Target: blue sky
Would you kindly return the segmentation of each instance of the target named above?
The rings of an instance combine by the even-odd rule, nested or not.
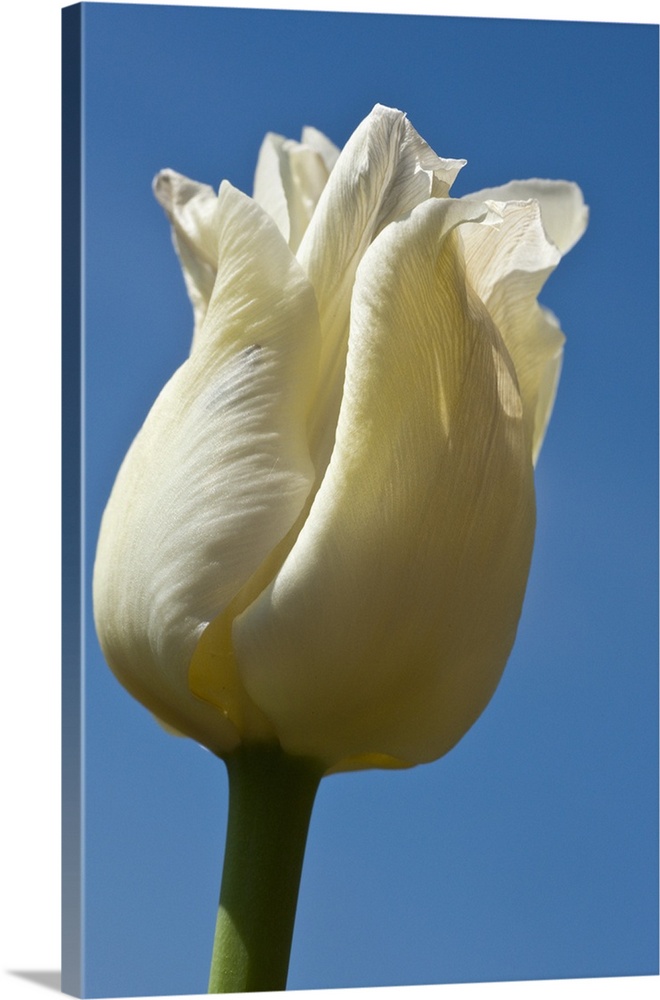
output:
[[[249,193],[259,144],[268,129],[296,137],[305,123],[317,126],[340,146],[377,101],[401,108],[438,153],[469,160],[452,190],[455,195],[530,175],[578,181],[591,208],[590,229],[548,282],[541,299],[560,317],[568,342],[556,408],[537,471],[538,525],[533,567],[516,645],[498,692],[481,719],[447,758],[412,771],[343,775],[323,780],[312,819],[289,976],[292,989],[647,974],[657,972],[657,125],[657,29],[649,26],[93,4],[85,7],[86,529],[89,580],[100,517],[120,461],[155,397],[189,348],[191,313],[164,216],[150,193],[151,177],[166,165],[216,187],[223,177]],[[223,766],[197,745],[167,736],[115,681],[103,661],[89,617],[86,642],[85,951],[87,996],[193,993],[205,990],[227,817]]]

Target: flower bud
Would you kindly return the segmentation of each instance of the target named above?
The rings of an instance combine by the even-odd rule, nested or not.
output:
[[[278,742],[287,753],[317,757],[328,769],[411,765],[439,758],[460,739],[484,709],[497,685],[515,639],[531,559],[535,516],[533,469],[552,410],[565,340],[556,319],[536,302],[542,284],[586,228],[587,210],[575,184],[532,179],[453,200],[448,192],[464,161],[437,157],[400,111],[376,106],[340,152],[322,134],[307,128],[299,144],[270,133],[261,149],[252,199],[223,180],[218,192],[167,170],[157,177],[154,191],[168,214],[193,309],[195,330],[191,354],[160,393],[120,470],[102,521],[94,577],[95,618],[104,655],[119,680],[168,727],[196,739],[222,757],[242,743]]]

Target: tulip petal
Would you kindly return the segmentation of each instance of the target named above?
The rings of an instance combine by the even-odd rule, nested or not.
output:
[[[329,177],[329,170],[321,153],[306,145],[269,132],[261,145],[254,181],[254,198],[271,216],[294,252],[298,247]]]
[[[281,148],[286,141],[284,137],[273,133],[269,133],[265,136],[260,148],[255,173],[253,188],[253,198],[271,217],[277,225],[287,243],[289,239],[289,219],[286,195],[280,169],[280,156]]]
[[[465,161],[444,159],[436,155],[416,131],[401,111],[377,105],[353,134],[340,154],[298,251],[298,256],[315,289],[321,318],[322,336],[319,387],[311,419],[310,446],[320,480],[330,456],[341,398],[346,353],[351,296],[356,269],[365,251],[378,232],[390,222],[405,215],[418,204],[432,197],[444,197]]]
[[[196,646],[207,625],[222,612],[296,521],[314,478],[306,441],[306,420],[318,351],[318,317],[313,290],[271,219],[253,201],[224,182],[219,192],[219,252],[217,277],[197,348],[161,392],[124,461],[103,518],[95,570],[95,607],[99,637],[111,667],[130,690],[169,725],[196,738],[219,753],[237,742],[237,728],[219,711],[191,695],[186,672]]]
[[[367,767],[372,754],[386,755],[406,764],[433,760],[448,751],[478,717],[495,689],[514,640],[531,557],[535,517],[532,466],[514,367],[493,320],[466,282],[456,225],[488,215],[486,206],[434,198],[382,232],[365,255],[355,280],[344,396],[331,463],[299,537],[271,586],[234,623],[234,640],[240,675],[251,697],[269,717],[285,750],[321,756],[332,766],[351,766],[356,757]]]
[[[561,254],[556,244],[548,239],[541,207],[537,201],[492,203],[493,210],[500,215],[500,224],[496,226],[467,225],[461,229],[468,278],[472,286],[487,307],[499,330],[515,365],[525,410],[526,423],[535,462],[539,453],[553,406],[562,360],[564,337],[555,318],[537,304],[537,297],[547,278],[560,261]]]
[[[326,166],[328,174],[332,171],[340,154],[340,149],[323,133],[317,129],[311,126],[305,126],[302,131],[302,143],[314,150],[321,156]]]
[[[583,195],[578,185],[572,182],[540,179],[531,179],[522,181],[513,181],[501,186],[486,189],[470,194],[469,198],[481,201],[492,200],[501,202],[534,200],[539,203],[544,227],[549,238],[564,255],[573,247],[585,232],[588,221],[588,209],[585,205]]]
[[[182,267],[186,288],[193,307],[195,330],[193,343],[206,314],[215,281],[217,265],[219,223],[217,217],[217,196],[210,186],[196,182],[167,168],[156,176],[153,186],[155,196],[164,209],[172,227],[172,239]]]

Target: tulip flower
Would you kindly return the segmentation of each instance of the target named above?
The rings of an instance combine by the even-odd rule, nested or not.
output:
[[[532,554],[535,521],[534,468],[553,406],[565,340],[556,319],[536,299],[548,275],[585,230],[588,215],[578,186],[564,181],[523,180],[454,200],[448,192],[464,161],[437,157],[400,111],[376,106],[340,152],[322,133],[306,128],[299,143],[270,133],[261,145],[252,199],[223,180],[218,192],[167,169],[156,177],[155,192],[169,219],[195,318],[191,353],[159,395],[119,471],[101,526],[94,576],[95,617],[101,646],[116,677],[167,729],[195,739],[227,762],[230,778],[229,832],[211,991],[283,988],[308,817],[319,780],[327,772],[369,767],[405,767],[435,760],[451,749],[477,719],[495,690],[514,642]],[[287,915],[270,912],[278,893]]]

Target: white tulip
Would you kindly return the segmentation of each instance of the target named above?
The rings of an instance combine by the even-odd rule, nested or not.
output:
[[[277,742],[287,754],[315,757],[328,769],[410,765],[439,758],[460,739],[490,701],[515,640],[532,552],[535,516],[533,466],[550,418],[561,364],[563,337],[555,318],[536,302],[545,279],[586,228],[587,214],[579,188],[567,182],[527,181],[452,200],[448,191],[464,161],[438,158],[399,111],[376,106],[340,152],[316,130],[306,129],[299,144],[270,134],[261,149],[253,199],[223,181],[218,192],[166,170],[155,181],[156,194],[168,213],[194,312],[195,333],[190,356],[162,390],[121,467],[102,522],[94,576],[95,621],[105,657],[120,681],[167,726],[225,756],[240,745]]]

